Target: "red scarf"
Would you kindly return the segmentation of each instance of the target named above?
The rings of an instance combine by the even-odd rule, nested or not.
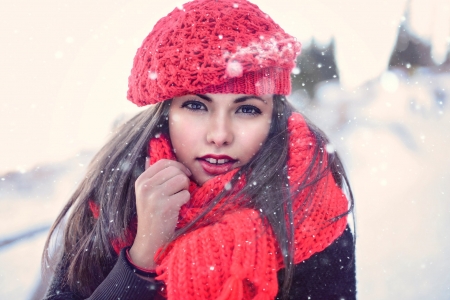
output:
[[[227,205],[226,214],[219,218],[215,217],[215,209],[208,213],[207,217],[215,221],[210,225],[195,230],[177,239],[158,260],[157,279],[165,282],[167,299],[259,299],[274,299],[278,291],[277,271],[284,267],[281,255],[274,235],[268,223],[263,221],[259,212],[251,209]],[[294,201],[295,246],[294,263],[299,263],[329,246],[345,229],[347,222],[345,216],[334,223],[329,220],[348,211],[348,202],[342,191],[336,184],[330,171],[316,183],[311,204],[305,208],[301,206],[309,192],[309,187],[301,192]],[[288,175],[291,188],[301,181],[312,158],[315,140],[301,114],[295,113],[288,119],[289,141]],[[200,187],[192,181],[190,187],[191,199],[180,211],[178,228],[181,228],[198,215],[206,204],[219,194],[237,171],[233,170],[225,174],[213,178]],[[150,140],[150,152],[151,164],[163,158],[176,159],[167,138],[161,137]],[[132,229],[128,231],[128,242],[113,241],[113,245],[118,251],[125,246],[131,245],[136,231]],[[241,180],[236,184],[243,185],[245,180]]]

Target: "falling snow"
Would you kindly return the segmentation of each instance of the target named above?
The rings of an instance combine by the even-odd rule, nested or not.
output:
[[[424,68],[415,69],[411,63],[404,64],[410,75],[394,70],[384,72],[398,26],[395,20],[406,21],[402,13],[390,13],[384,5],[404,7],[407,0],[388,2],[373,1],[364,5],[375,11],[369,14],[364,8],[344,9],[338,14],[330,2],[329,8],[319,1],[309,1],[322,7],[320,16],[338,17],[333,20],[327,19],[328,24],[339,25],[340,30],[334,35],[318,31],[320,26],[310,21],[318,43],[335,36],[336,56],[341,86],[333,82],[318,84],[314,108],[306,100],[292,101],[330,136],[333,146],[343,159],[356,197],[358,299],[450,299],[449,281],[450,226],[449,187],[450,172],[448,132],[450,125],[450,77],[446,74],[435,74]],[[116,73],[118,61],[127,61],[125,70],[129,70],[129,52],[124,59],[117,50],[121,43],[114,26],[122,30],[121,23],[111,17],[111,24],[99,24],[99,19],[80,27],[91,28],[85,39],[79,33],[47,20],[37,23],[36,14],[19,22],[9,22],[14,28],[5,27],[5,37],[9,40],[20,39],[30,45],[19,49],[5,44],[6,57],[12,67],[6,69],[3,95],[9,95],[15,105],[3,104],[7,111],[3,120],[18,119],[15,109],[28,120],[41,115],[54,123],[45,123],[46,131],[52,126],[51,134],[74,140],[80,129],[80,121],[73,116],[88,120],[87,132],[95,143],[76,145],[90,148],[101,143],[111,126],[107,121],[103,132],[92,127],[100,114],[104,120],[114,120],[117,111],[123,111],[125,106],[116,109],[114,103],[124,102],[124,79]],[[39,226],[49,226],[80,179],[89,160],[63,160],[78,149],[69,143],[53,143],[61,157],[38,152],[48,144],[49,137],[34,130],[35,122],[28,127],[21,121],[27,132],[19,136],[17,128],[4,127],[15,134],[14,138],[6,138],[12,146],[15,140],[31,140],[32,144],[33,155],[5,155],[7,160],[20,159],[0,174],[0,239],[21,234]],[[40,275],[39,261],[45,235],[41,233],[2,248],[0,252],[0,299],[28,299]],[[432,60],[442,61],[448,47],[448,9],[435,9],[440,2],[412,0],[410,27],[417,35],[431,38]],[[286,11],[278,21],[294,25],[287,31],[295,35],[302,33],[309,37],[310,32],[304,33],[297,9],[291,9],[293,18]],[[38,165],[47,160],[55,168],[49,177],[33,177],[32,166]],[[40,99],[50,99],[47,107],[41,102],[27,115],[30,102],[21,108],[19,99],[33,99],[37,104]],[[37,88],[23,89],[23,82],[45,89],[47,81],[60,88],[47,89],[60,96],[42,93]],[[367,34],[357,25],[362,16],[368,18],[367,26],[377,30],[366,30]],[[136,49],[141,43],[132,37],[123,43],[130,49]],[[40,24],[53,24],[57,43],[50,43],[52,27],[41,30]],[[240,52],[259,54],[258,45],[249,48],[240,48]],[[434,9],[438,14],[432,27],[426,21]],[[12,9],[5,11],[4,16],[19,19]],[[239,66],[231,65],[230,74],[240,74]],[[60,71],[59,65],[67,60],[67,69]],[[105,54],[104,44],[115,40]],[[156,80],[158,74],[149,72],[149,79]],[[41,36],[19,26],[29,26]],[[270,35],[259,39],[270,44]],[[388,15],[385,22],[372,22]],[[38,77],[28,70],[41,70]],[[118,168],[123,171],[129,164],[125,162]],[[130,28],[142,28],[136,23],[130,23]],[[310,5],[293,1],[289,5]],[[291,74],[298,75],[301,71],[293,69]],[[109,106],[99,105],[102,98]],[[54,82],[54,76],[66,79]],[[447,38],[435,40],[444,33]],[[69,131],[67,124],[76,124]],[[317,67],[327,70],[328,65]],[[233,54],[227,54],[230,62]],[[8,39],[7,29],[12,33]],[[184,10],[180,3],[177,9]],[[149,24],[157,20],[148,19]],[[231,184],[224,187],[231,190]]]
[[[440,94],[450,88],[450,73],[436,74],[423,68],[410,77],[398,70],[386,72],[376,81],[370,82],[356,90],[347,90],[336,83],[321,84],[318,88],[314,107],[302,104],[303,110],[310,119],[328,134],[332,143],[325,147],[327,152],[332,149],[338,152],[346,168],[354,192],[357,235],[357,261],[358,299],[450,299],[449,281],[450,261],[447,256],[450,251],[450,240],[448,230],[450,226],[450,203],[446,195],[450,192],[448,182],[450,175],[449,136],[447,130],[450,126],[450,93]],[[298,99],[293,98],[295,106]]]
[[[296,75],[300,74],[300,68],[296,67],[292,69],[292,74]]]
[[[332,144],[328,144],[327,143],[326,148],[327,153],[333,153],[335,150],[333,145]]]
[[[149,71],[148,74],[149,79],[154,80],[158,79],[157,78],[157,73],[155,72]]]
[[[232,78],[234,77],[238,77],[242,75],[243,69],[242,64],[237,61],[229,61],[227,64],[226,70],[226,74],[230,77]]]

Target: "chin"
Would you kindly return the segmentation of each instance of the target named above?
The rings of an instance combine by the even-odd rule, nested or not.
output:
[[[194,180],[197,184],[197,185],[201,186],[206,182],[211,179],[215,177],[216,176],[206,176],[208,177],[202,176],[202,178],[198,179],[198,180],[194,178]]]

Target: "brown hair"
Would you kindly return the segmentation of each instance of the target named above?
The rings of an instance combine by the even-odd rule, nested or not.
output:
[[[48,263],[47,250],[53,233],[64,217],[68,214],[67,224],[64,231],[62,265],[67,267],[66,281],[70,289],[87,298],[106,277],[117,259],[117,255],[110,242],[119,239],[125,240],[125,234],[136,214],[136,200],[134,184],[139,175],[143,172],[150,138],[160,133],[168,134],[168,125],[167,118],[171,101],[165,101],[154,105],[136,116],[119,128],[112,138],[98,153],[93,159],[88,168],[87,174],[57,218],[51,230],[44,249],[43,258],[43,265]],[[232,179],[232,187],[242,173],[249,183],[258,182],[258,185],[246,184],[231,201],[246,198],[247,202],[239,203],[244,207],[251,207],[257,209],[272,228],[282,252],[285,266],[281,290],[286,297],[292,281],[294,264],[293,259],[294,250],[293,237],[295,226],[293,219],[292,202],[295,196],[290,194],[287,178],[288,140],[287,122],[289,117],[294,110],[283,96],[275,95],[271,127],[267,139],[259,151],[248,164],[242,167]],[[308,121],[308,125],[317,142],[308,173],[304,182],[298,183],[297,192],[312,185],[324,176],[327,170],[331,170],[336,182],[342,187],[346,185],[350,194],[350,210],[344,214],[336,217],[334,221],[348,214],[353,209],[353,199],[346,175],[337,153],[324,151],[328,141],[324,134]],[[173,240],[186,233],[205,225],[209,221],[202,218],[228,193],[224,191],[206,207],[203,213],[185,227],[175,232]],[[89,206],[89,200],[95,201],[101,212],[98,219],[94,218]],[[321,168],[313,168],[317,161],[324,161],[330,162]],[[303,207],[310,204],[307,197]],[[247,197],[238,197],[244,193]]]

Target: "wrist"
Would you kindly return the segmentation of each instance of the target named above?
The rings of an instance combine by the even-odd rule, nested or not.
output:
[[[126,257],[130,264],[131,264],[137,269],[142,272],[147,273],[156,273],[156,272],[155,268],[151,269],[144,268],[136,264],[133,260],[130,254],[130,248],[127,248],[125,253]]]
[[[157,265],[156,264],[154,260],[154,256],[157,250],[158,249],[141,249],[144,247],[139,247],[139,245],[133,244],[133,245],[127,252],[127,257],[130,262],[131,263],[136,267],[145,271],[145,270],[149,270],[150,272],[155,270]]]

